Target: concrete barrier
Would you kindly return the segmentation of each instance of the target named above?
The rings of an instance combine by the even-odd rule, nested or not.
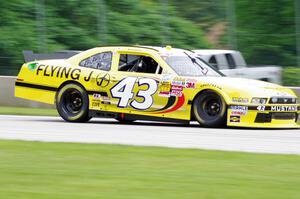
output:
[[[0,76],[0,92],[1,90],[0,99],[0,106],[5,106],[24,107],[43,108],[54,108],[54,105],[50,105],[23,99],[17,98],[14,95],[14,89],[15,81],[16,77],[10,76]]]
[[[8,76],[0,76],[0,92],[1,90],[0,99],[0,106],[7,106],[26,107],[33,107],[50,108],[54,108],[54,105],[50,105],[32,101],[28,100],[21,99],[14,97],[14,86],[16,77]],[[292,89],[293,89],[299,98],[300,98],[300,87],[288,87]]]

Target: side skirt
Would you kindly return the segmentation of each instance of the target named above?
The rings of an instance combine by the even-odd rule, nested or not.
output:
[[[110,118],[117,118],[122,117],[131,120],[143,120],[152,121],[167,122],[174,123],[189,124],[190,122],[189,120],[185,120],[169,118],[156,117],[150,116],[146,116],[133,114],[117,113],[104,111],[100,111],[90,110],[89,112],[89,116],[91,117]]]

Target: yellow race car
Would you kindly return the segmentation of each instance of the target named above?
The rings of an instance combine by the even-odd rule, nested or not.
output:
[[[23,64],[15,83],[15,96],[21,98],[37,101],[50,104],[55,104],[58,112],[63,119],[70,122],[85,122],[94,117],[111,117],[123,122],[130,122],[136,120],[150,120],[187,123],[197,120],[202,126],[211,127],[227,126],[244,127],[275,128],[300,128],[300,107],[295,93],[290,89],[274,84],[255,80],[226,77],[197,56],[194,52],[170,47],[130,46],[110,46],[108,47],[99,47],[77,53],[70,57],[63,59],[35,60]]]

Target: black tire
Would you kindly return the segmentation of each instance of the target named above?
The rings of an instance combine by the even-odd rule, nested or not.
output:
[[[92,117],[89,117],[89,108],[88,110],[89,104],[88,95],[83,87],[77,84],[73,83],[69,83],[64,86],[57,92],[56,97],[56,107],[59,114],[65,121],[72,122],[85,122],[89,121]]]
[[[221,96],[216,93],[212,91],[203,91],[201,94],[196,97],[193,103],[193,113],[196,120],[202,125],[206,127],[221,127],[226,125],[226,104],[224,100]]]

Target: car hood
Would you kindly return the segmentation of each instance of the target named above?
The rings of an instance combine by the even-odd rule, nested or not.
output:
[[[275,84],[267,82],[256,80],[240,78],[222,77],[198,77],[197,80],[197,88],[209,87],[216,88],[225,92],[231,96],[228,97],[243,97],[247,98],[258,97],[262,97],[267,98],[277,96],[292,97],[296,97],[295,93],[291,89]]]

